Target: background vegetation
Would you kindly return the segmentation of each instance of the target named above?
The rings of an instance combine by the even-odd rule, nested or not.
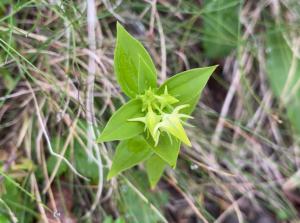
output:
[[[141,1],[125,0],[78,1],[41,0],[1,0],[0,5],[0,184],[0,222],[69,222],[142,223],[165,222],[251,222],[255,223],[288,222],[299,222],[300,134],[300,2],[296,0],[148,0]],[[192,148],[182,148],[177,169],[168,169],[155,191],[149,189],[143,166],[139,166],[110,181],[105,180],[116,143],[95,144],[94,139],[101,131],[110,116],[125,100],[114,78],[113,57],[117,19],[146,46],[159,69],[160,80],[187,69],[216,64],[220,65],[209,82],[196,109],[192,123],[195,127],[189,129],[188,134],[193,144]]]

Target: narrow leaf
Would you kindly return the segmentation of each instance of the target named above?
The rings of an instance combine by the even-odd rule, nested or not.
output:
[[[102,133],[99,137],[97,141],[100,142],[110,141],[117,140],[122,140],[126,139],[131,138],[143,132],[144,128],[143,124],[139,122],[132,122],[127,120],[138,117],[144,116],[145,115],[141,112],[142,108],[141,101],[138,99],[133,99],[127,103],[122,106],[119,110],[114,113],[108,122]]]
[[[108,175],[107,178],[110,179],[115,176],[121,172],[134,166],[146,159],[153,153],[150,146],[148,144],[142,136],[138,136],[131,139],[120,142],[118,146],[117,147],[115,154],[113,158],[113,163]]]
[[[180,101],[174,106],[180,105],[189,104],[190,106],[182,110],[183,113],[190,114],[194,109],[208,80],[211,75],[217,66],[212,66],[208,67],[200,68],[193,69],[177,74],[169,79],[159,87],[159,93],[162,94],[164,90],[167,85],[168,92]]]
[[[114,64],[117,80],[123,91],[126,95],[132,98],[136,96],[139,91],[138,77],[139,69],[142,73],[144,81],[154,87],[156,86],[156,70],[154,65],[150,56],[146,50],[140,42],[133,37],[117,22],[117,41],[115,51]],[[138,59],[141,58],[142,60]]]
[[[158,156],[154,154],[146,161],[146,170],[151,188],[154,188],[158,182],[162,175],[167,164],[165,161]]]

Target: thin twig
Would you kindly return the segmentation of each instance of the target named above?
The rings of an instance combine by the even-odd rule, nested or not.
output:
[[[97,67],[95,58],[91,55],[96,54],[96,26],[97,22],[96,7],[94,0],[87,0],[87,12],[88,34],[88,40],[89,50],[93,53],[89,55],[88,73],[87,84],[87,89],[86,108],[88,127],[87,133],[88,141],[88,148],[89,154],[93,156],[93,147],[97,156],[97,161],[99,176],[98,186],[95,200],[92,205],[90,209],[85,216],[89,216],[95,209],[100,200],[103,188],[103,167],[101,158],[100,151],[97,144],[95,143],[96,139],[95,132],[93,126],[94,124],[96,127],[96,123],[94,111],[94,86],[96,70]],[[100,64],[102,64],[100,60],[99,58]]]
[[[166,74],[167,70],[167,64],[166,47],[165,38],[162,25],[161,22],[159,14],[156,9],[155,14],[155,15],[157,23],[158,30],[160,38],[161,52],[161,68],[160,79],[163,83],[166,80],[167,76]]]

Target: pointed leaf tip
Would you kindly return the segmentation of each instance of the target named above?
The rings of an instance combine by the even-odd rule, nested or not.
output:
[[[152,60],[149,54],[142,44],[135,38],[129,33],[126,30],[121,24],[117,23],[117,37],[115,50],[114,57],[114,67],[118,83],[125,94],[131,98],[134,98],[139,92],[138,73],[141,72],[143,73],[143,80],[151,86],[156,86],[156,69]],[[141,64],[139,58],[139,57],[143,58]]]
[[[191,69],[175,75],[170,78],[159,87],[159,93],[163,93],[166,86],[168,88],[168,92],[180,101],[174,105],[190,104],[190,107],[184,109],[182,113],[191,114],[194,109],[196,105],[207,82],[214,71],[217,67],[217,65],[214,66]]]
[[[167,163],[157,155],[153,154],[146,162],[146,170],[151,189],[154,189],[162,176],[165,168],[167,165]]]

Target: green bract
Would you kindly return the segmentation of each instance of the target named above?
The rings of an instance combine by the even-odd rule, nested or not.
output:
[[[146,161],[146,169],[151,187],[154,187],[162,175],[165,168],[168,165],[175,168],[181,142],[191,147],[191,143],[183,127],[186,123],[187,119],[192,118],[190,115],[194,109],[200,97],[201,93],[209,78],[217,66],[193,69],[175,75],[164,82],[161,86],[157,86],[156,80],[157,76],[156,70],[150,56],[141,43],[134,38],[117,22],[117,41],[115,51],[114,63],[117,80],[123,92],[131,99],[116,112],[111,117],[98,139],[98,142],[104,142],[117,140],[121,140],[116,150],[113,160],[112,166],[108,175],[109,179],[141,162]]]

